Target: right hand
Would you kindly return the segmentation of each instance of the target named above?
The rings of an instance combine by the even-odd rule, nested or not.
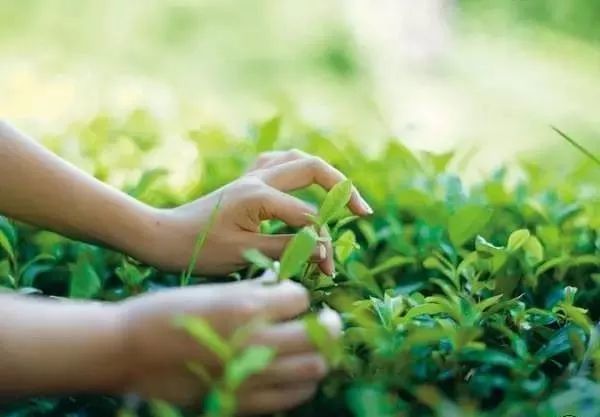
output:
[[[260,226],[263,220],[278,219],[293,227],[301,227],[312,224],[309,215],[316,215],[316,208],[287,192],[317,184],[328,190],[346,178],[341,172],[320,158],[297,151],[264,153],[248,173],[217,190],[196,200],[178,207],[151,211],[152,227],[140,236],[144,239],[132,239],[132,249],[128,251],[134,256],[160,269],[178,271],[185,270],[193,256],[194,249],[200,232],[209,231],[199,254],[195,268],[196,273],[214,275],[226,275],[247,265],[243,253],[249,249],[257,249],[273,259],[279,259],[294,234],[260,234]],[[330,243],[317,246],[312,261],[318,263],[324,273],[330,275],[334,273],[333,251]],[[373,211],[355,188],[347,205],[352,213],[364,217]],[[219,205],[213,219],[213,210]]]
[[[128,373],[123,384],[121,392],[137,394],[147,399],[156,398],[182,405],[198,405],[209,388],[187,370],[184,364],[190,360],[198,362],[214,376],[219,376],[223,366],[216,356],[173,324],[174,318],[182,314],[202,317],[220,334],[227,337],[238,328],[259,318],[266,319],[249,336],[247,345],[262,345],[274,348],[278,355],[265,371],[248,379],[238,391],[239,412],[243,414],[266,414],[293,408],[312,397],[319,382],[327,374],[327,366],[322,356],[317,352],[307,336],[302,320],[293,320],[309,308],[307,291],[299,284],[289,281],[273,285],[264,285],[262,279],[232,283],[205,285],[175,289],[141,296],[125,301],[119,308]],[[322,320],[335,336],[341,331],[341,321],[337,313],[329,311],[322,315]]]

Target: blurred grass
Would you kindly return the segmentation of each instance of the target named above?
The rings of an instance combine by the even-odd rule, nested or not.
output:
[[[37,135],[63,130],[74,121],[92,118],[99,114],[125,115],[137,108],[148,109],[164,126],[164,150],[152,160],[165,166],[177,160],[185,130],[199,126],[224,125],[239,133],[245,130],[249,121],[264,119],[282,112],[288,121],[302,120],[325,129],[340,131],[369,149],[380,149],[388,137],[398,137],[414,147],[439,151],[454,147],[478,147],[480,154],[472,170],[489,170],[504,161],[532,154],[543,160],[564,158],[563,143],[548,127],[554,123],[596,152],[600,128],[594,105],[600,101],[600,55],[595,44],[598,29],[589,24],[599,8],[594,1],[493,2],[461,0],[456,10],[442,11],[440,21],[433,26],[418,7],[453,2],[430,0],[417,4],[406,1],[390,2],[390,9],[369,2],[248,0],[164,1],[125,2],[114,0],[24,0],[19,2],[0,0],[0,49],[3,64],[0,68],[0,113]],[[423,50],[425,58],[414,59],[406,50]]]

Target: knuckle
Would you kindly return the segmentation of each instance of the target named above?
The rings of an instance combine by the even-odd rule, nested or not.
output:
[[[307,377],[316,379],[320,379],[324,378],[327,374],[327,365],[324,359],[320,355],[316,355],[307,360],[303,367],[302,372],[304,372]]]
[[[304,310],[308,309],[310,305],[310,299],[308,290],[302,285],[292,281],[288,280],[281,284],[284,288],[286,295],[286,301],[296,306],[296,305],[300,307]]]
[[[303,158],[309,156],[306,153],[296,148],[293,148],[288,151],[288,155],[293,158],[298,159]]]
[[[239,320],[244,321],[248,320],[254,317],[260,313],[262,309],[261,303],[258,301],[257,297],[253,297],[250,293],[249,297],[239,300],[236,304],[234,310],[234,314]]]
[[[306,162],[308,166],[311,170],[317,170],[321,169],[324,165],[325,164],[322,158],[312,155],[306,158]]]

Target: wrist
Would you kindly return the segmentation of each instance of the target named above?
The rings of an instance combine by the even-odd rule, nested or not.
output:
[[[103,361],[105,364],[105,372],[100,374],[99,378],[94,378],[94,384],[90,386],[88,391],[115,395],[124,394],[128,383],[131,363],[128,352],[127,343],[124,312],[121,304],[100,304],[97,329],[98,340],[98,344],[104,347],[105,356]]]
[[[165,209],[158,209],[137,201],[133,201],[133,206],[129,211],[127,216],[128,220],[124,222],[126,226],[117,231],[117,236],[113,239],[116,243],[114,246],[121,251],[139,260],[155,266],[160,266],[160,261],[161,257],[160,248],[165,245],[162,242],[164,238],[164,224],[166,220]]]

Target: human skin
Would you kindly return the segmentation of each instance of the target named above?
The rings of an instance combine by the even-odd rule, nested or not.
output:
[[[33,395],[84,392],[119,394],[134,393],[146,398],[159,398],[185,405],[196,405],[207,389],[183,365],[188,360],[196,360],[217,376],[223,365],[172,323],[181,314],[203,317],[224,337],[249,323],[261,323],[254,327],[247,343],[271,346],[277,351],[276,360],[261,374],[251,378],[237,393],[241,413],[267,413],[289,409],[310,398],[318,382],[326,373],[325,362],[309,342],[303,326],[296,318],[308,309],[308,297],[305,289],[292,282],[265,286],[258,279],[244,282],[195,286],[146,294],[117,303],[40,300],[8,295],[0,297],[0,398],[13,398]],[[5,122],[0,122],[0,214],[75,238],[114,248],[163,270],[180,271],[188,266],[199,231],[207,229],[214,207],[219,207],[195,269],[196,274],[226,274],[245,266],[242,254],[247,248],[257,248],[273,258],[280,257],[291,235],[268,236],[259,233],[260,222],[267,219],[278,219],[297,227],[308,224],[315,208],[285,192],[317,183],[328,189],[346,177],[321,159],[296,151],[273,152],[261,155],[246,175],[207,196],[179,207],[168,209],[150,207],[103,183],[56,156]],[[326,243],[315,251],[313,258],[325,273],[334,273],[331,246]],[[348,207],[357,215],[367,215],[372,211],[355,189]],[[334,312],[328,312],[321,318],[335,336],[340,330],[340,319]]]

